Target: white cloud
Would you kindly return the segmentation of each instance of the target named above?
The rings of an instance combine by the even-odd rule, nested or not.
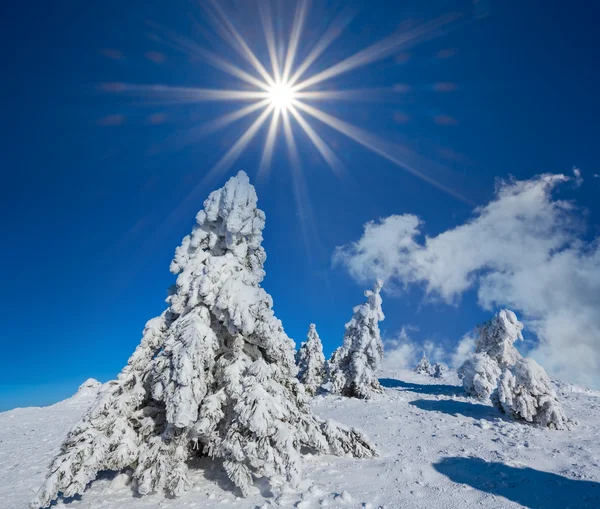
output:
[[[424,352],[432,363],[437,362],[444,362],[447,358],[447,353],[442,346],[428,339],[422,343],[418,343],[408,334],[419,330],[418,327],[407,325],[402,327],[395,337],[391,338],[384,338],[384,356],[383,367],[387,369],[413,369]]]
[[[576,187],[579,187],[583,182],[582,174],[580,169],[574,166],[572,170],[575,178],[575,183]]]
[[[468,333],[460,340],[454,352],[451,356],[449,362],[450,366],[457,368],[461,366],[470,355],[474,352],[475,348],[475,344],[476,338],[474,334]]]
[[[411,284],[422,284],[429,297],[456,304],[466,290],[477,288],[479,305],[490,310],[502,305],[517,309],[529,330],[538,335],[539,345],[531,352],[554,376],[600,386],[600,239],[589,242],[581,240],[582,227],[579,211],[572,203],[553,198],[552,191],[557,185],[572,179],[561,175],[546,174],[527,181],[504,181],[499,183],[494,200],[485,206],[477,208],[471,221],[432,237],[421,237],[421,221],[414,215],[395,215],[367,224],[363,235],[358,241],[335,249],[334,261],[346,266],[353,277],[362,282],[380,277],[395,289]]]
[[[423,344],[421,353],[424,352],[430,361],[431,363],[440,362],[445,362],[447,359],[447,353],[443,346],[430,340],[426,340]]]
[[[365,225],[363,235],[359,241],[350,245],[336,248],[333,261],[345,264],[354,278],[363,282],[373,279],[380,278],[386,281],[392,281],[407,280],[407,274],[400,274],[408,260],[420,247],[413,238],[419,233],[420,220],[415,216],[406,214],[401,216],[393,215],[376,222],[372,221]],[[389,286],[385,289],[389,291]]]
[[[411,326],[403,326],[395,338],[388,338],[384,339],[384,354],[383,367],[386,369],[392,369],[396,368],[403,369],[411,369],[416,365],[417,357],[419,351],[417,346],[409,335],[409,331],[419,330]]]

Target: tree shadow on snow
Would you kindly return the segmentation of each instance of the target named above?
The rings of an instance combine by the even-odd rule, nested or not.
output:
[[[426,400],[422,399],[410,402],[409,404],[421,409],[429,411],[436,411],[448,414],[454,416],[462,415],[468,417],[479,419],[493,420],[504,419],[503,415],[494,407],[478,404],[453,400]]]
[[[196,472],[200,472],[205,479],[211,484],[215,484],[224,491],[229,492],[233,495],[241,497],[243,496],[241,490],[229,479],[223,466],[223,461],[217,458],[213,459],[206,457],[199,457],[190,461],[188,466]]]
[[[436,470],[454,482],[468,485],[482,491],[501,496],[531,509],[569,509],[600,508],[600,483],[589,481],[575,480],[555,474],[527,468],[518,468],[495,462],[487,462],[479,458],[450,457],[443,459],[433,465]]]
[[[63,496],[62,492],[59,492],[58,497],[50,502],[50,505],[47,507],[55,507],[59,505],[59,503],[63,505],[69,505],[75,502],[80,502],[83,500],[83,496],[80,494],[78,494],[68,497]],[[87,484],[85,490],[89,490],[92,485],[98,481],[102,480],[111,481],[119,474],[119,472],[106,470],[107,471],[99,471],[96,477],[91,481]]]
[[[237,497],[243,497],[241,490],[229,479],[223,466],[223,460],[216,458],[199,457],[190,462],[190,467],[201,472],[204,478],[211,483],[218,485],[222,490],[231,494]],[[266,499],[274,498],[273,487],[267,478],[253,478],[253,485],[258,488],[262,497]]]
[[[464,390],[461,386],[457,386],[441,384],[418,384],[406,382],[400,380],[387,378],[378,379],[382,386],[388,388],[396,388],[421,394],[440,395],[445,395],[449,396],[456,395],[464,395]]]

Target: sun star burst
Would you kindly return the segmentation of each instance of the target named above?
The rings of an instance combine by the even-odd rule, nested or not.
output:
[[[336,101],[355,101],[374,96],[377,91],[353,90],[319,90],[319,86],[327,81],[403,51],[419,42],[439,36],[448,31],[458,17],[454,14],[442,16],[410,29],[401,30],[322,70],[310,72],[317,64],[319,59],[353,19],[354,14],[344,9],[330,24],[302,61],[295,63],[308,11],[309,0],[298,0],[287,44],[275,37],[269,0],[257,0],[270,62],[266,64],[259,59],[223,10],[221,2],[208,0],[206,11],[218,34],[246,63],[245,69],[208,50],[194,41],[168,30],[164,30],[164,42],[196,59],[200,59],[239,80],[242,85],[239,89],[211,89],[157,85],[142,85],[120,84],[115,88],[117,92],[164,98],[171,102],[195,103],[213,101],[248,103],[236,110],[199,125],[184,135],[177,133],[176,146],[194,142],[201,136],[215,132],[251,115],[257,115],[248,128],[211,169],[189,195],[186,201],[192,200],[200,189],[209,181],[220,175],[233,165],[264,125],[268,124],[258,173],[263,176],[269,171],[276,141],[281,132],[288,149],[294,181],[294,193],[300,210],[306,200],[299,156],[294,131],[296,125],[337,175],[342,175],[344,164],[310,121],[316,120],[434,186],[464,201],[463,197],[451,188],[442,184],[431,175],[435,170],[433,162],[426,160],[407,148],[384,140],[369,132],[320,109],[316,103]]]

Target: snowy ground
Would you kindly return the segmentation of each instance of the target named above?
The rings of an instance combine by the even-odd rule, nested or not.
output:
[[[113,509],[260,508],[277,507],[306,509],[324,507],[345,509],[372,508],[504,508],[527,507],[535,509],[600,508],[600,393],[562,383],[558,390],[568,415],[578,420],[580,424],[571,432],[542,430],[505,420],[493,407],[463,396],[454,374],[442,381],[405,371],[385,374],[381,381],[386,387],[385,396],[370,402],[327,396],[315,398],[314,413],[364,429],[379,448],[381,456],[373,460],[307,456],[305,460],[305,480],[298,490],[261,485],[261,493],[245,499],[237,497],[218,469],[205,468],[193,473],[193,489],[180,499],[170,499],[158,494],[142,497],[135,495],[127,484],[127,476],[110,474],[94,482],[82,498],[59,502],[55,507]],[[44,478],[47,466],[66,433],[93,400],[95,391],[89,387],[69,399],[49,407],[17,409],[0,414],[0,509],[24,509]]]

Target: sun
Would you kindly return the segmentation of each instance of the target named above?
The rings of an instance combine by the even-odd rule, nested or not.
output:
[[[279,82],[268,88],[268,98],[272,106],[279,110],[288,110],[293,103],[295,94],[292,87],[288,84],[284,82]]]

